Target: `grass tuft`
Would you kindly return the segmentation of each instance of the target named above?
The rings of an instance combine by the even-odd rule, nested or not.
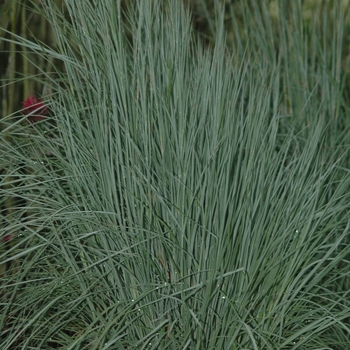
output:
[[[46,80],[53,93],[44,100],[51,115],[40,122],[29,123],[17,113],[5,118],[0,147],[6,150],[6,158],[1,160],[1,198],[14,198],[13,214],[6,219],[2,234],[14,237],[1,245],[0,260],[6,268],[1,271],[0,304],[1,349],[132,349],[348,349],[350,336],[349,269],[350,246],[349,241],[349,116],[346,93],[346,79],[340,61],[345,45],[347,13],[335,6],[333,12],[324,11],[310,24],[300,16],[300,1],[293,2],[286,17],[281,6],[278,19],[268,14],[267,4],[251,0],[246,7],[232,6],[231,17],[218,5],[215,19],[211,19],[212,45],[206,45],[192,28],[190,13],[176,1],[145,0],[137,2],[123,13],[119,1],[65,1],[64,13],[51,1],[45,0],[42,8],[54,30],[57,51],[15,36],[12,40],[47,59],[60,59],[65,71],[48,74]],[[317,30],[331,21],[326,32]]]

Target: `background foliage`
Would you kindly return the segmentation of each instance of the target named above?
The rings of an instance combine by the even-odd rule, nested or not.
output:
[[[311,1],[212,1],[184,2],[184,7],[177,1],[46,1],[35,4],[4,3],[11,19],[3,29],[1,45],[8,64],[3,71],[1,148],[6,156],[1,158],[1,237],[12,237],[1,242],[0,339],[1,349],[130,349],[348,349],[350,329],[349,280],[349,125],[347,47],[349,39],[348,2],[325,2],[315,8]],[[40,122],[30,124],[20,110],[20,101],[35,93],[42,96],[51,116]],[[46,37],[24,34],[36,18],[51,23]]]

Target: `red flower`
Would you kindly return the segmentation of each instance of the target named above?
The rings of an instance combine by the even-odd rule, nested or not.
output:
[[[28,96],[28,97],[23,103],[22,101],[24,109],[23,112],[26,115],[28,115],[28,119],[31,123],[45,119],[45,117],[48,113],[48,110],[46,106],[42,103],[41,99],[36,99],[36,96]]]
[[[7,235],[3,237],[2,241],[5,242],[6,242],[12,239],[12,235]]]

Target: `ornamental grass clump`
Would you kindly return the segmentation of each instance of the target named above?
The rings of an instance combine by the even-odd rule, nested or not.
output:
[[[0,176],[3,182],[10,177],[14,183],[1,189],[1,196],[15,196],[17,205],[4,227],[5,235],[15,237],[9,246],[1,246],[0,262],[8,267],[1,277],[0,302],[1,349],[26,348],[51,349],[346,349],[350,347],[349,205],[350,201],[349,150],[350,119],[347,107],[345,77],[338,70],[337,54],[343,54],[345,24],[344,11],[333,11],[334,19],[326,34],[316,29],[320,23],[305,23],[296,4],[291,7],[289,18],[273,18],[265,7],[252,0],[247,7],[237,7],[230,19],[235,32],[225,27],[227,14],[219,7],[211,25],[215,33],[212,41],[205,42],[192,30],[190,13],[176,1],[138,1],[122,12],[119,1],[65,1],[65,14],[46,0],[43,9],[55,29],[57,48],[50,49],[19,38],[12,39],[50,60],[62,60],[64,72],[46,75],[53,92],[50,102],[50,130],[32,125],[21,126],[9,117],[5,120],[8,137],[1,140],[8,153],[1,163],[6,172]],[[319,18],[326,23],[329,15],[324,11]]]

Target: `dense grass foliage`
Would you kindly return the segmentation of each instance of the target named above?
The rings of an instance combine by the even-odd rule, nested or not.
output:
[[[46,79],[53,94],[43,99],[51,114],[40,121],[29,123],[26,116],[12,115],[5,117],[0,146],[7,154],[1,161],[1,198],[14,198],[16,206],[2,228],[3,241],[0,253],[2,268],[0,296],[1,349],[303,349],[348,349],[350,345],[349,206],[350,201],[349,154],[350,115],[346,93],[346,76],[343,62],[348,13],[341,7],[321,12],[310,22],[302,19],[300,1],[293,1],[286,14],[281,5],[277,17],[270,16],[265,1],[249,1],[247,6],[231,5],[231,13],[217,5],[215,18],[209,18],[214,40],[202,40],[192,29],[191,14],[176,1],[138,0],[123,14],[117,1],[65,1],[65,13],[46,0],[43,9],[53,26],[58,49],[54,50],[17,37],[17,43],[49,60],[61,60],[66,71],[48,73]]]

